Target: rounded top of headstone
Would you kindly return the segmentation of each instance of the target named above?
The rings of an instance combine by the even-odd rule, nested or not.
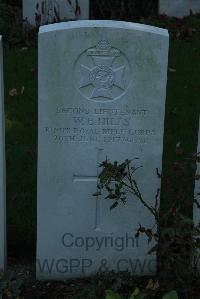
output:
[[[152,26],[141,24],[129,22],[120,21],[104,20],[83,20],[79,21],[73,21],[57,23],[43,26],[40,27],[39,34],[48,33],[48,32],[64,30],[70,29],[87,28],[96,28],[100,27],[109,28],[114,28],[132,30],[147,32],[160,35],[167,36],[168,36],[168,30]]]

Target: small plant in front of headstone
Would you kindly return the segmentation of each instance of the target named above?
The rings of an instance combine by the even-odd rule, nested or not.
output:
[[[122,164],[116,161],[112,163],[108,160],[104,161],[99,165],[102,169],[98,177],[97,192],[93,195],[99,196],[106,191],[105,198],[111,201],[110,209],[116,208],[121,203],[125,205],[127,201],[135,199],[141,203],[146,210],[147,208],[154,218],[157,230],[153,232],[152,228],[147,228],[140,224],[135,236],[138,238],[141,234],[145,234],[150,243],[153,239],[155,244],[149,252],[149,254],[156,252],[158,259],[158,274],[160,274],[161,283],[162,287],[168,291],[175,288],[179,289],[183,286],[190,286],[192,274],[192,260],[194,253],[200,249],[200,224],[195,226],[192,218],[184,213],[184,207],[186,211],[195,204],[200,207],[198,198],[199,194],[192,199],[188,199],[186,184],[189,180],[193,181],[199,179],[199,175],[195,175],[196,164],[199,160],[199,155],[193,155],[184,159],[177,157],[176,161],[171,164],[166,176],[160,175],[158,169],[156,171],[158,177],[163,179],[170,193],[166,195],[173,198],[172,204],[164,208],[159,206],[160,189],[156,193],[154,206],[149,205],[147,200],[143,198],[139,188],[139,184],[136,180],[136,171],[141,167],[135,167],[132,161],[127,159]],[[176,153],[179,156],[180,152]],[[133,196],[127,196],[128,194]]]
[[[5,298],[19,298],[19,296],[21,292],[22,280],[18,279],[15,278],[12,272],[6,272],[4,273],[0,273],[0,299]]]
[[[160,190],[158,190],[155,199],[155,205],[154,207],[148,204],[147,200],[144,200],[139,188],[138,184],[136,180],[136,171],[143,166],[136,167],[133,165],[133,161],[126,159],[123,163],[119,163],[116,161],[113,163],[107,160],[103,161],[100,165],[102,169],[98,177],[97,191],[94,196],[101,196],[104,189],[107,193],[105,198],[110,200],[111,204],[110,206],[110,210],[114,209],[121,203],[125,205],[127,201],[127,195],[130,194],[138,201],[142,204],[144,208],[148,209],[153,216],[157,225],[159,220],[159,198]],[[138,237],[140,233],[145,233],[149,240],[149,242],[153,239],[158,242],[158,236],[157,232],[153,232],[151,228],[145,228],[141,225],[140,225],[135,236]]]

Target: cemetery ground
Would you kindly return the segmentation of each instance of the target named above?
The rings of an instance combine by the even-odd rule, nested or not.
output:
[[[36,205],[37,139],[37,48],[21,47],[17,49],[12,49],[7,46],[4,51],[5,83],[6,142],[7,174],[7,209],[8,237],[8,269],[14,271],[17,277],[23,280],[24,284],[22,288],[22,298],[105,298],[105,289],[112,289],[126,296],[137,287],[145,288],[149,278],[139,278],[129,277],[128,274],[118,275],[101,275],[88,279],[77,279],[63,283],[43,282],[36,282],[34,276],[34,268],[36,236]],[[171,33],[169,59],[165,128],[164,147],[164,173],[168,168],[168,163],[177,159],[181,159],[196,150],[198,126],[198,120],[200,108],[200,50],[200,16],[192,16],[181,21],[168,19],[162,19],[150,21],[153,25],[169,28]],[[188,196],[192,199],[193,186],[190,180],[185,188]],[[163,186],[165,200],[164,205],[169,205],[169,200],[174,201],[167,194],[168,190]],[[193,299],[199,298],[198,282],[194,286]]]

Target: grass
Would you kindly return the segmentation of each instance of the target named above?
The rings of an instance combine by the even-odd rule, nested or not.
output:
[[[167,175],[169,170],[169,164],[177,158],[175,152],[176,144],[180,142],[183,150],[183,157],[186,157],[197,150],[198,130],[200,107],[200,81],[199,77],[200,69],[200,55],[199,51],[200,45],[200,40],[198,36],[194,36],[193,38],[184,40],[171,40],[169,55],[169,69],[168,74],[167,97],[166,105],[165,126],[164,145],[163,168],[163,173]],[[188,180],[188,184],[185,187],[185,203],[189,200],[190,204],[185,208],[185,212],[188,216],[192,216],[193,207],[192,205],[192,201],[194,189],[194,180]],[[164,199],[161,204],[163,207],[168,206],[172,206],[174,198],[171,198],[171,193],[162,184],[162,196]],[[178,183],[174,181],[174,185],[179,184],[184,184],[181,177]],[[182,191],[184,188],[182,185]],[[195,168],[193,172],[194,175]]]
[[[171,41],[169,60],[168,85],[167,88],[166,114],[165,131],[165,147],[166,159],[174,159],[174,150],[176,143],[180,141],[186,153],[193,151],[195,151],[197,143],[198,120],[200,108],[200,81],[199,77],[200,69],[200,55],[199,51],[200,45],[200,39],[195,37],[189,41],[185,40]]]
[[[7,177],[7,212],[8,234],[8,242],[11,246],[7,248],[21,251],[24,255],[22,244],[24,244],[26,249],[29,244],[34,248],[36,227],[36,172],[37,126],[37,53],[36,49],[32,49],[25,51],[5,49],[5,104],[6,126],[6,143]],[[12,97],[8,94],[14,88],[19,92],[17,96]],[[24,85],[24,94],[20,93]]]
[[[5,82],[5,101],[6,123],[6,146],[7,168],[7,213],[9,254],[13,256],[20,254],[24,255],[27,248],[32,248],[33,255],[35,250],[36,228],[36,191],[37,147],[37,50],[33,48],[26,50],[12,50],[5,47],[4,52]],[[167,92],[164,146],[164,166],[175,157],[175,145],[180,141],[186,153],[195,152],[197,143],[198,121],[200,109],[200,37],[199,33],[195,33],[189,38],[171,40],[170,44],[168,81]],[[19,95],[11,97],[8,93],[15,87]],[[200,18],[193,26],[200,27]],[[19,93],[24,85],[24,94]],[[188,18],[186,24],[188,25]]]

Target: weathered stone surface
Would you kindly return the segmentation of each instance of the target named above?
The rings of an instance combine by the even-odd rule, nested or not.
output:
[[[3,55],[2,42],[2,38],[0,35],[0,167],[0,220],[0,270],[4,270],[5,269],[6,261],[6,206],[5,187],[5,148],[4,127],[4,91],[3,70]]]
[[[200,1],[198,0],[159,0],[159,10],[160,14],[165,14],[169,16],[172,16],[180,18],[190,15],[191,11],[193,13],[200,13]]]
[[[163,140],[168,54],[168,32],[163,29],[138,24],[110,21],[76,21],[40,27],[39,40],[39,124],[38,163],[38,211],[37,252],[37,278],[42,279],[62,279],[93,274],[99,271],[112,270],[128,270],[134,274],[145,274],[155,272],[156,263],[155,256],[146,254],[153,244],[148,244],[147,237],[141,237],[138,245],[134,236],[139,223],[147,227],[155,229],[154,220],[149,211],[144,208],[140,202],[129,195],[126,206],[121,205],[112,211],[109,209],[112,202],[107,199],[95,199],[92,195],[96,190],[96,183],[99,170],[98,164],[107,158],[112,161],[122,161],[139,157],[134,163],[144,166],[136,173],[136,179],[144,199],[150,204],[155,205],[155,196],[160,185],[160,180],[156,175],[156,167],[161,171],[162,164]]]
[[[32,25],[37,27],[48,24],[59,22],[65,20],[74,20],[89,19],[89,0],[69,0],[71,1],[65,0],[23,0],[23,19],[28,21]]]

